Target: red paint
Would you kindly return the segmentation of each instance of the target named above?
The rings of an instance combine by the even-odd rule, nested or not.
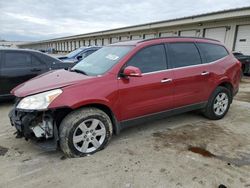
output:
[[[85,105],[96,104],[101,104],[105,105],[111,109],[115,115],[118,121],[125,120],[148,114],[179,107],[186,105],[207,101],[214,89],[220,84],[224,82],[228,82],[232,84],[234,91],[238,90],[240,78],[240,64],[231,53],[225,58],[211,64],[204,64],[191,67],[181,68],[171,70],[171,69],[152,74],[146,74],[139,77],[118,78],[119,72],[128,59],[139,50],[144,47],[165,42],[193,42],[197,41],[217,44],[219,42],[204,39],[184,38],[164,38],[160,39],[151,40],[139,43],[134,42],[115,44],[116,45],[133,45],[136,47],[130,52],[117,64],[105,74],[100,77],[89,77],[73,72],[62,70],[51,72],[35,78],[19,86],[13,90],[13,94],[19,97],[23,97],[48,90],[59,88],[63,88],[63,93],[51,103],[50,108],[68,107],[74,109],[79,108]],[[161,80],[166,80],[172,78],[172,82],[161,83]],[[210,74],[201,77],[201,72],[209,72]],[[131,68],[136,73],[140,73],[138,70]]]

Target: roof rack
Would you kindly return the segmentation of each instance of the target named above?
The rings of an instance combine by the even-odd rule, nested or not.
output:
[[[138,42],[139,43],[147,41],[149,41],[157,39],[161,39],[176,38],[187,38],[200,39],[204,39],[213,41],[220,42],[219,40],[209,38],[201,37],[192,37],[178,36],[172,36],[170,37],[160,37],[148,39],[145,39]]]

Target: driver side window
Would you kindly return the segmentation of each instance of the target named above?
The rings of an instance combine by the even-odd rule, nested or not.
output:
[[[163,44],[159,44],[161,45],[156,45],[144,48],[138,52],[127,62],[126,66],[133,66],[138,67],[141,71],[143,73],[155,72],[156,71],[165,70],[167,67],[166,58],[165,49]]]
[[[79,55],[82,56],[82,59],[86,58],[88,56],[94,52],[96,51],[90,50],[85,52],[84,52]]]

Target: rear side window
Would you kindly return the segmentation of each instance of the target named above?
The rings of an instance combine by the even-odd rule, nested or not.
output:
[[[39,54],[39,56],[40,60],[46,63],[47,64],[51,64],[55,62],[62,62],[60,60],[49,56],[50,55],[43,54]]]
[[[194,43],[169,43],[168,46],[169,52],[169,56],[172,68],[184,67],[188,66],[201,64],[201,60],[199,52],[197,48]]]
[[[166,57],[164,45],[156,45],[148,47],[147,47],[143,49],[138,52],[132,57],[127,64],[127,66],[134,66],[139,68],[142,72],[143,73],[153,72],[161,70],[165,70],[167,67],[166,61]]]
[[[90,50],[86,52],[85,57],[89,56],[91,54],[97,50]]]
[[[11,68],[20,68],[27,67],[31,66],[31,55],[28,53],[12,52],[6,52],[5,55],[5,60],[4,67]]]
[[[224,57],[228,55],[228,51],[223,46],[215,44],[203,43],[197,43],[198,46],[205,58],[207,63],[215,61]]]
[[[32,56],[32,65],[34,66],[38,66],[42,65],[41,61],[37,58],[34,56]]]

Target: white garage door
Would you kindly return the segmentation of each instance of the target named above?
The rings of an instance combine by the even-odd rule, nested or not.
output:
[[[109,44],[109,40],[110,39],[106,38],[104,39],[103,40],[103,44],[104,46]]]
[[[72,41],[72,50],[75,50],[76,48],[76,42],[74,41]]]
[[[142,38],[138,35],[133,35],[132,38],[132,40],[138,40]]]
[[[79,48],[79,41],[75,41],[76,46],[75,47],[76,49]]]
[[[169,37],[174,36],[173,32],[163,32],[163,34],[162,32],[160,36],[163,37]]]
[[[81,39],[80,44],[81,47],[84,46],[84,41],[82,40]]]
[[[180,32],[180,36],[193,37],[197,36],[196,35],[196,30],[185,30],[187,31],[182,31]]]
[[[243,26],[239,26],[238,29],[236,40],[235,47],[235,51],[240,52],[246,55],[250,55],[250,25],[245,25]]]
[[[121,39],[121,41],[127,41],[131,38],[128,36],[122,36]]]
[[[67,51],[71,51],[71,46],[70,42],[67,42]]]
[[[97,46],[102,46],[102,39],[97,39]]]
[[[218,40],[223,43],[225,42],[226,34],[226,28],[224,27],[220,27],[218,28],[213,28],[205,29],[205,36],[206,38],[210,38],[213,39]]]
[[[95,40],[91,39],[93,40],[90,40],[90,45],[93,46],[95,45]]]
[[[85,46],[89,46],[90,44],[89,45],[89,40],[85,40]]]
[[[155,34],[145,34],[145,39],[148,39],[155,38]]]
[[[111,39],[112,43],[115,43],[119,42],[119,38],[115,37],[114,37]]]

